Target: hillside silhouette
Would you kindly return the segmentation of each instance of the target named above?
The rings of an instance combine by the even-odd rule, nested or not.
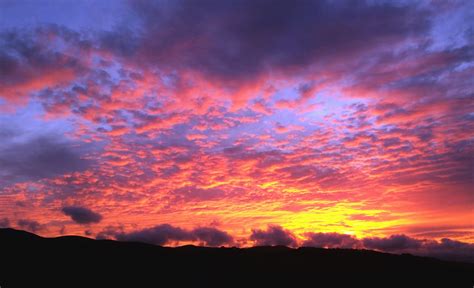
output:
[[[218,248],[187,246],[172,248],[139,243],[98,240],[75,236],[67,236],[55,238],[45,238],[23,231],[8,228],[0,230],[0,284],[1,288],[18,287],[173,287],[179,286],[196,287],[258,286],[263,287],[303,284],[307,287],[350,287],[357,285],[385,287],[395,285],[410,286],[415,283],[427,287],[471,287],[474,283],[474,264],[468,263],[441,261],[437,259],[407,255],[396,255],[365,250],[307,248],[290,249],[286,247]]]

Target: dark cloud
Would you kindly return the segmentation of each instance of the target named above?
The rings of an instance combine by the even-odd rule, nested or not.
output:
[[[0,228],[6,228],[10,227],[10,220],[7,218],[3,218],[1,219],[0,220]]]
[[[207,246],[220,246],[224,244],[229,244],[233,242],[233,239],[227,232],[219,230],[215,228],[211,227],[202,227],[194,229],[191,233],[196,236],[196,238],[203,242]]]
[[[312,247],[333,248],[356,248],[360,247],[360,241],[351,235],[335,233],[308,233],[304,235],[308,238],[303,242],[302,246]]]
[[[254,229],[251,234],[249,239],[254,242],[256,246],[273,246],[280,245],[284,246],[293,247],[297,245],[297,241],[294,235],[290,231],[284,230],[281,226],[269,225],[266,230]]]
[[[449,260],[474,262],[474,244],[462,242],[446,238],[441,239],[440,241],[414,238],[404,235],[392,235],[388,237],[369,237],[359,239],[351,235],[335,233],[305,233],[306,238],[300,246],[330,248],[337,248],[366,249],[399,254],[406,253],[416,255],[432,257]]]
[[[444,238],[439,241],[423,239],[417,239],[404,235],[394,235],[384,238],[365,238],[361,240],[366,249],[373,249],[387,252],[398,253],[410,253],[410,254],[426,256],[449,260],[474,262],[474,244],[462,242],[446,238]]]
[[[121,226],[114,226],[108,225],[110,226],[107,226],[98,233],[97,232],[96,239],[104,240],[102,239],[111,239],[116,238],[116,235],[123,234],[124,234],[124,227],[120,225]],[[92,231],[88,230],[85,232],[87,232],[86,235],[90,234],[88,233],[92,234]]]
[[[208,246],[219,246],[225,244],[229,244],[233,243],[232,237],[226,232],[210,227],[200,227],[192,230],[188,230],[173,226],[169,224],[163,224],[152,227],[128,233],[120,232],[114,235],[117,240],[122,241],[128,241],[141,242],[159,245],[165,245],[173,242],[188,241],[199,241]],[[108,235],[115,233],[108,231]]]
[[[45,40],[49,37],[49,41],[54,42],[52,35],[59,36],[64,40],[71,43],[79,37],[78,33],[54,26],[46,26],[41,28],[29,29],[14,29],[1,31],[0,36],[0,73],[2,76],[0,80],[0,96],[9,99],[13,99],[25,96],[28,92],[45,88],[65,84],[72,80],[79,71],[83,69],[76,58],[61,52],[54,48],[54,45],[49,46]]]
[[[335,61],[337,57],[346,59],[363,51],[369,51],[381,44],[406,38],[427,29],[427,13],[414,5],[410,6],[388,2],[378,3],[370,3],[366,1],[254,1],[250,0],[228,1],[207,0],[198,2],[189,0],[177,1],[132,1],[132,8],[142,24],[138,33],[128,29],[104,35],[101,45],[106,49],[114,51],[123,56],[133,57],[141,63],[171,70],[191,70],[203,73],[212,78],[233,82],[243,79],[252,79],[270,69],[282,69],[308,66],[318,63]]]
[[[21,228],[35,233],[40,231],[44,229],[44,226],[38,222],[34,220],[25,219],[21,219],[17,221],[17,225]]]
[[[474,244],[470,243],[466,243],[446,238],[442,238],[439,242],[435,241],[426,243],[423,247],[426,247],[427,251],[425,255],[442,259],[461,261],[470,262],[474,262]]]
[[[363,243],[366,248],[370,249],[374,249],[386,251],[398,251],[406,249],[414,249],[418,248],[422,245],[422,241],[403,235],[392,235],[387,238],[376,238],[378,237],[371,238],[367,238],[363,239]]]
[[[18,131],[14,131],[15,127],[9,125],[8,121],[4,122],[0,118],[0,124],[6,124],[0,128],[0,135],[2,135],[2,141],[0,144],[0,165],[2,168],[0,172],[0,186],[17,182],[36,180],[55,176],[70,172],[80,171],[86,169],[92,163],[82,157],[84,146],[79,143],[75,143],[56,133],[43,132],[40,130],[34,132]]]
[[[102,220],[102,216],[99,214],[87,208],[78,206],[68,206],[62,208],[62,211],[65,215],[70,216],[73,221],[79,224],[85,224],[98,223]]]
[[[117,240],[122,241],[126,241],[141,242],[153,244],[158,245],[163,245],[173,241],[191,241],[195,238],[187,231],[178,227],[175,227],[168,224],[162,224],[154,227],[141,230],[133,232],[120,234],[116,235]]]

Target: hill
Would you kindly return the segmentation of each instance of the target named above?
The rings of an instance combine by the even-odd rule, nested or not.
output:
[[[0,284],[1,288],[20,287],[125,287],[162,287],[191,286],[196,287],[257,286],[267,287],[286,284],[291,287],[300,284],[311,287],[329,287],[376,286],[382,287],[395,285],[410,286],[421,283],[423,287],[471,287],[474,283],[474,264],[470,263],[448,262],[430,258],[407,255],[396,255],[364,250],[306,248],[292,249],[285,247],[215,248],[188,246],[174,248],[157,246],[139,243],[98,240],[75,236],[69,236],[54,238],[44,238],[27,232],[7,228],[0,230]]]

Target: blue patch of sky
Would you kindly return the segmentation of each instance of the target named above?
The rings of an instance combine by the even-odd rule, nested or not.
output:
[[[116,0],[76,0],[72,1],[60,0],[26,0],[22,1],[14,0],[4,0],[0,2],[0,29],[5,29],[17,27],[29,27],[48,24],[54,24],[66,27],[75,30],[94,30],[98,29],[105,30],[112,30],[116,25],[117,21],[121,20],[128,14],[126,1]]]
[[[436,18],[432,22],[433,26],[430,34],[431,40],[431,44],[429,48],[430,51],[439,51],[447,49],[452,49],[462,47],[466,45],[472,45],[474,41],[474,1],[454,1],[449,3],[456,7],[452,10],[442,11],[438,11],[439,13]]]
[[[14,113],[0,114],[0,127],[4,127],[7,129],[13,129],[16,131],[20,131],[23,133],[18,133],[19,137],[30,137],[34,135],[51,133],[56,134],[66,134],[74,130],[74,126],[72,122],[66,119],[43,120],[44,110],[41,104],[36,102],[31,101],[26,105],[18,109]],[[16,139],[20,141],[23,139]]]

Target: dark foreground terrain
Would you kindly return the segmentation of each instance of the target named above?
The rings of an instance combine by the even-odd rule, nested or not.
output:
[[[372,287],[474,287],[474,264],[450,262],[408,255],[395,255],[363,250],[329,249],[308,248],[292,249],[284,247],[260,247],[244,249],[232,248],[209,248],[190,246],[175,248],[169,248],[137,243],[128,243],[71,236],[55,238],[43,238],[27,232],[10,229],[0,229],[0,284],[1,288],[20,287],[175,287],[179,286],[192,287],[227,287],[231,286],[262,287],[282,286],[291,287]]]

